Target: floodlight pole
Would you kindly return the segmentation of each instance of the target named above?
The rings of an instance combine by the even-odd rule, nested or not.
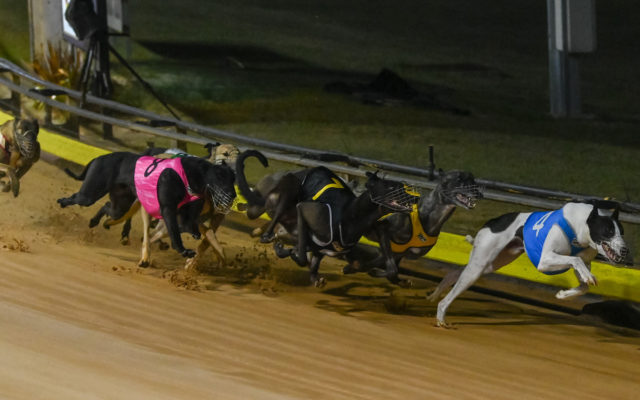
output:
[[[579,55],[595,51],[595,0],[547,0],[548,33],[549,73],[549,83],[550,112],[553,117],[582,117],[579,65]]]

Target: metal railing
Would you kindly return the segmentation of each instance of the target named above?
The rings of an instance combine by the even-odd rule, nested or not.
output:
[[[366,170],[361,167],[384,170],[389,178],[403,180],[419,188],[432,189],[438,184],[432,179],[439,174],[431,169],[404,165],[334,152],[330,152],[256,138],[180,120],[91,95],[86,96],[86,105],[101,110],[101,112],[92,111],[52,99],[52,95],[65,95],[78,103],[83,96],[80,92],[45,81],[28,73],[16,65],[4,59],[0,59],[0,83],[12,92],[11,98],[0,101],[0,105],[18,114],[22,111],[20,96],[25,96],[41,102],[45,105],[46,115],[43,125],[47,128],[78,137],[77,128],[52,124],[51,110],[55,108],[69,113],[75,116],[99,122],[110,128],[115,126],[172,140],[178,143],[192,143],[203,145],[213,140],[233,142],[242,149],[251,148],[258,148],[270,159],[306,167],[324,165],[339,173],[360,177],[365,176]],[[592,199],[598,197],[567,192],[551,190],[484,179],[475,179],[478,183],[486,188],[485,197],[496,201],[519,204],[539,208],[554,209],[562,206],[566,201]],[[640,204],[626,202],[622,202],[621,221],[640,225]],[[2,72],[11,74],[11,79],[2,76]],[[172,126],[176,131],[169,130]],[[341,162],[347,165],[335,163]]]

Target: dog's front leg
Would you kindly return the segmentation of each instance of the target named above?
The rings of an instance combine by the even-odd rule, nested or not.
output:
[[[579,286],[572,288],[558,291],[556,294],[556,298],[561,299],[565,299],[587,293],[589,285],[597,285],[597,280],[591,273],[591,263],[585,263],[580,257],[559,255],[555,253],[551,253],[547,256],[543,256],[537,269],[542,272],[556,271],[572,267],[575,274],[579,282]]]
[[[297,211],[297,222],[298,240],[291,254],[291,258],[300,266],[305,266],[309,264],[307,257],[307,248],[310,231],[305,217],[307,213],[304,208],[315,208],[318,203],[300,203],[296,205]]]
[[[0,164],[0,170],[4,172],[7,176],[9,180],[9,183],[4,182],[0,182],[2,192],[7,192],[12,191],[14,198],[18,196],[20,188],[20,182],[18,176],[17,176],[14,168],[8,165],[4,164]]]
[[[402,287],[411,287],[413,283],[409,280],[403,280],[398,277],[398,264],[401,257],[397,258],[398,262],[391,248],[390,238],[387,230],[381,223],[377,229],[376,229],[382,255],[384,259],[385,270],[383,274],[380,274],[378,268],[374,268],[369,271],[369,274],[373,276],[385,276],[391,283],[396,284]]]
[[[560,271],[567,268],[573,268],[579,281],[582,283],[589,285],[597,285],[596,277],[591,274],[590,269],[580,257],[561,255],[551,251],[547,251],[542,254],[538,267],[539,272],[551,272]]]
[[[183,244],[180,234],[176,211],[177,206],[161,206],[161,213],[163,217],[173,248],[184,257],[189,258],[193,257],[197,254],[193,249],[186,249]]]
[[[149,231],[150,217],[144,208],[141,208],[140,212],[142,220],[143,226],[143,236],[141,260],[139,261],[138,266],[145,268],[150,265],[149,237]]]
[[[202,223],[199,227],[201,234],[205,236],[200,242],[196,250],[196,254],[193,258],[188,258],[185,264],[185,269],[196,269],[198,262],[202,255],[210,245],[210,243],[207,239],[207,232],[208,230]]]

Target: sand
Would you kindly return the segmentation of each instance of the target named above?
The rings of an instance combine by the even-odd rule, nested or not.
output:
[[[154,268],[137,269],[140,231],[135,219],[131,246],[118,244],[119,229],[88,228],[88,221],[97,206],[85,210],[75,206],[61,211],[54,199],[74,193],[79,185],[54,166],[41,162],[22,179],[22,192],[17,199],[3,192],[0,230],[0,399],[495,399],[636,399],[640,391],[640,339],[637,332],[612,328],[573,316],[469,292],[450,308],[450,321],[456,324],[455,330],[433,328],[435,306],[424,299],[424,293],[434,283],[420,282],[415,289],[400,290],[367,276],[341,276],[339,261],[322,265],[330,283],[322,291],[306,285],[306,271],[274,257],[270,247],[258,244],[245,233],[224,225],[218,232],[234,265],[216,270],[213,261],[204,264],[202,276],[185,275],[181,269],[183,260],[173,251],[153,250]]]

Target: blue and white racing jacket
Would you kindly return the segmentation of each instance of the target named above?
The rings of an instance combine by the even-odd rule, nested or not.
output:
[[[562,208],[558,210],[546,212],[535,212],[530,215],[524,224],[523,235],[525,250],[530,260],[537,268],[539,264],[544,244],[551,229],[554,225],[560,227],[565,234],[571,246],[571,256],[574,256],[585,249],[577,245],[577,238],[575,233],[564,217]],[[548,275],[553,275],[562,273],[568,270],[568,269],[558,271],[542,272]]]

